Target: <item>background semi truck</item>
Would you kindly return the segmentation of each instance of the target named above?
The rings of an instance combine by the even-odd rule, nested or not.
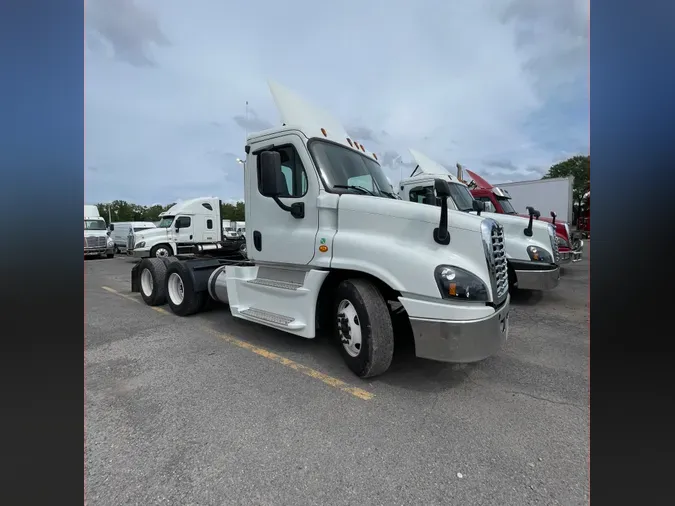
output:
[[[306,338],[315,338],[320,327],[332,333],[349,368],[360,377],[376,376],[388,370],[394,352],[394,328],[414,338],[415,353],[420,357],[449,362],[476,362],[498,352],[507,338],[510,300],[501,226],[493,220],[448,209],[449,186],[446,180],[435,180],[435,190],[442,206],[423,206],[395,197],[375,154],[367,152],[362,144],[350,138],[339,122],[281,86],[271,83],[270,89],[284,125],[246,136],[245,186],[247,260],[146,258],[132,269],[132,291],[139,291],[148,305],[167,303],[174,313],[183,317],[197,312],[211,300],[227,303],[233,316]]]
[[[454,176],[442,165],[416,150],[409,149],[416,166],[410,176],[399,183],[400,197],[405,200],[432,205],[440,205],[434,190],[434,182],[438,177],[447,180],[450,189],[449,208],[468,213],[481,213],[482,216],[496,220],[504,228],[504,250],[506,254],[510,287],[532,290],[550,290],[558,285],[560,276],[558,247],[553,226],[533,219],[537,210],[532,209],[532,216],[527,219],[517,216],[501,215],[483,211],[485,205],[475,200],[469,191],[467,185]]]
[[[529,206],[540,211],[541,215],[538,219],[551,224],[555,227],[560,255],[560,263],[579,262],[582,258],[584,244],[580,232],[570,230],[572,211],[572,178],[555,178],[524,182],[503,184],[498,187],[491,184],[474,172],[467,170],[467,174],[473,179],[471,192],[475,199],[484,202],[489,202],[494,208],[496,213],[528,217],[530,213],[524,214]],[[511,192],[515,189],[519,200],[515,200]]]
[[[215,197],[202,197],[179,202],[160,215],[160,220],[156,227],[136,233],[133,239],[133,244],[129,244],[129,249],[135,257],[141,258],[152,257],[169,257],[182,254],[192,254],[196,252],[208,251],[212,253],[219,252],[226,254],[246,254],[246,243],[244,238],[238,237],[228,240],[224,240],[220,206],[222,201]]]
[[[84,256],[100,256],[105,255],[109,258],[114,257],[114,251],[115,247],[113,242],[109,236],[105,220],[100,215],[96,205],[84,205]]]

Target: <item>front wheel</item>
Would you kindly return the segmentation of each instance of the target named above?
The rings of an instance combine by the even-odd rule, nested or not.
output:
[[[160,244],[153,247],[150,252],[150,256],[153,258],[167,258],[173,255],[173,250],[169,245],[165,244]]]
[[[358,376],[364,378],[376,376],[385,372],[391,364],[394,350],[394,335],[391,317],[387,304],[377,287],[371,282],[365,279],[350,279],[340,283],[337,288],[334,301],[335,335],[340,345],[340,351],[349,368]]]

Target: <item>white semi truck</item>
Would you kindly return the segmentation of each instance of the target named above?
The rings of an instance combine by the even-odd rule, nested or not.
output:
[[[498,352],[508,336],[510,299],[502,227],[494,220],[448,209],[449,183],[441,177],[433,182],[442,206],[424,206],[396,198],[375,155],[350,138],[342,124],[279,85],[270,82],[270,89],[284,125],[247,136],[245,170],[245,182],[247,261],[231,262],[220,259],[193,259],[159,258],[145,259],[132,269],[132,291],[140,292],[147,305],[168,304],[174,315],[185,316],[198,312],[210,298],[229,305],[231,315],[305,338],[315,338],[318,327],[333,332],[348,367],[359,377],[372,377],[388,370],[394,350],[394,327],[411,332],[418,357],[447,362],[476,362]]]
[[[449,207],[454,210],[477,214],[497,221],[504,229],[506,255],[508,262],[509,287],[530,290],[549,290],[558,286],[560,277],[559,258],[556,234],[553,225],[533,219],[540,213],[530,207],[530,217],[526,218],[482,211],[486,209],[493,211],[491,204],[475,201],[466,184],[448,172],[446,168],[416,150],[409,149],[416,166],[410,177],[402,180],[399,184],[400,197],[404,200],[433,205],[440,205],[434,190],[435,179],[441,178],[447,181],[450,189]]]
[[[177,255],[208,251],[214,253],[218,251],[226,253],[240,252],[244,256],[246,252],[246,244],[244,239],[229,241],[223,240],[223,233],[220,206],[221,200],[215,197],[202,197],[184,201],[176,204],[160,215],[160,221],[155,228],[137,232],[133,238],[133,242],[128,244],[128,248],[136,258],[154,257],[159,258],[171,257]]]
[[[115,247],[114,243],[108,234],[107,226],[105,220],[101,217],[96,205],[88,205],[84,204],[84,256],[101,256],[105,255],[108,258],[113,258]]]

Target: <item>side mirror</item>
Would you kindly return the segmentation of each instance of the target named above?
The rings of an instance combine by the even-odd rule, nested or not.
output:
[[[442,179],[435,179],[434,186],[435,191],[438,198],[446,198],[450,196],[450,188],[448,182]]]
[[[496,210],[494,204],[490,201],[486,201],[488,202],[484,202],[484,211],[487,212],[492,213],[496,213]]]
[[[114,224],[110,224],[109,226],[109,230],[112,231],[114,231]]]
[[[262,195],[266,197],[277,197],[281,194],[281,190],[279,176],[281,172],[281,160],[280,153],[272,151],[263,151],[260,155],[260,186]]]
[[[480,216],[481,215],[479,214],[485,210],[485,206],[483,202],[473,199],[472,204],[473,210],[477,212],[478,216]]]
[[[532,230],[533,218],[535,217],[538,219],[540,216],[540,212],[536,210],[531,206],[527,206],[526,208],[528,212],[529,216],[529,220],[528,227],[524,230],[524,234],[529,237],[531,237],[533,233],[532,234]]]
[[[555,212],[551,211],[550,213],[552,220],[552,224],[555,224],[555,221],[557,216]]]
[[[433,237],[436,243],[443,245],[448,245],[450,242],[450,235],[448,229],[448,211],[447,200],[450,195],[450,188],[448,182],[442,179],[435,179],[434,186],[436,196],[440,199],[441,203],[440,221],[438,227],[433,230]]]

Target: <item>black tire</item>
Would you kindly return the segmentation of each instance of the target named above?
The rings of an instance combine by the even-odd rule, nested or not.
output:
[[[142,260],[139,266],[140,292],[143,299],[148,306],[156,306],[163,305],[166,301],[166,294],[165,290],[166,278],[166,267],[162,259],[154,258],[147,258]],[[144,290],[143,276],[146,270],[151,277],[152,285],[150,293],[146,293]]]
[[[173,256],[173,250],[170,245],[166,244],[158,244],[153,247],[150,252],[150,257],[153,258],[167,258]],[[157,254],[159,250],[166,250],[168,254],[168,257],[158,257]]]
[[[184,264],[180,262],[172,262],[167,266],[164,288],[166,294],[166,300],[173,313],[179,316],[188,316],[197,313],[205,307],[206,301],[205,299],[209,297],[207,291],[195,292],[194,287],[193,279],[188,267]],[[172,283],[173,275],[177,275],[183,285],[183,297],[182,301],[173,300],[170,291],[169,283]]]
[[[109,259],[114,258],[114,252],[112,253],[106,254],[106,257]]]
[[[394,335],[390,312],[387,303],[376,286],[368,280],[359,278],[342,281],[337,287],[333,304],[333,326],[335,338],[339,345],[342,356],[348,366],[357,376],[364,378],[376,376],[385,372],[390,366],[394,351]],[[343,344],[338,321],[339,316],[338,311],[343,301],[348,301],[355,310],[358,321],[350,321],[348,325],[359,325],[361,333],[361,345],[357,356],[351,356]]]

